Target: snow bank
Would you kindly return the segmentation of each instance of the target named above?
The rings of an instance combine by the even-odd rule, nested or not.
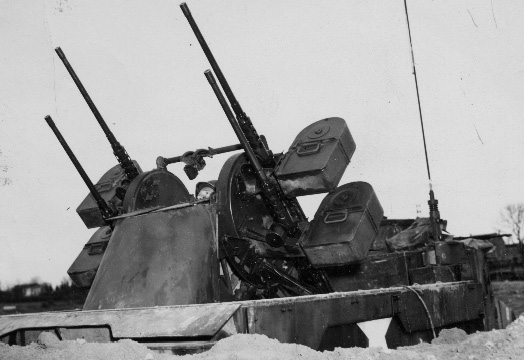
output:
[[[0,344],[0,359],[43,360],[75,359],[80,360],[106,359],[117,360],[161,360],[176,359],[193,360],[216,359],[220,360],[283,359],[318,360],[383,359],[421,359],[425,360],[452,359],[477,360],[486,359],[518,359],[524,357],[524,314],[506,329],[481,332],[469,335],[459,329],[442,330],[437,338],[430,344],[424,343],[414,346],[400,348],[396,350],[384,350],[376,348],[338,348],[333,351],[317,352],[305,346],[293,344],[282,344],[263,335],[237,335],[221,340],[209,351],[201,354],[181,356],[154,353],[141,344],[130,340],[123,340],[110,344],[86,343],[84,339],[60,341],[51,333],[43,333],[40,337],[38,343],[33,343],[27,347],[11,346]]]

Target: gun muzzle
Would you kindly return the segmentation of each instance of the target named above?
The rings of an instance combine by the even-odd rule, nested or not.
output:
[[[68,61],[64,53],[60,47],[56,47],[55,51],[63,63],[82,95],[92,112],[105,134],[113,150],[114,155],[124,170],[129,181],[132,181],[135,177],[139,175],[139,171],[130,158],[125,149],[117,140],[109,128],[92,100],[72,67]]]
[[[75,167],[89,189],[97,204],[102,214],[104,219],[111,217],[113,214],[113,212],[98,192],[74,154],[61,134],[51,117],[52,116],[46,115],[45,119],[47,123],[50,127],[59,141]]]

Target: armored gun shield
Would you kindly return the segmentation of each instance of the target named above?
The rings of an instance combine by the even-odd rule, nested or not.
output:
[[[188,204],[188,207],[123,218],[118,221],[83,309],[89,310],[151,306],[197,304],[217,302],[219,298],[218,287],[218,279],[219,273],[217,255],[217,246],[215,226],[215,211],[213,206],[195,205]]]

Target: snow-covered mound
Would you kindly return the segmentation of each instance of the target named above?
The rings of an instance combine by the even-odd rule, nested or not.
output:
[[[43,360],[73,359],[80,360],[146,360],[189,359],[193,360],[208,359],[240,360],[263,359],[339,360],[364,359],[368,360],[393,359],[421,359],[425,360],[450,359],[478,360],[483,359],[524,359],[524,314],[506,329],[483,332],[467,335],[463,330],[457,329],[442,330],[437,338],[430,344],[424,343],[414,346],[400,348],[396,350],[385,350],[377,348],[338,348],[333,351],[318,352],[302,345],[280,343],[263,335],[237,335],[221,340],[207,352],[194,355],[179,356],[155,353],[149,350],[143,345],[131,340],[122,340],[111,344],[89,343],[82,339],[72,341],[60,341],[52,333],[43,333],[37,342],[25,347],[11,346],[0,343],[0,359]]]

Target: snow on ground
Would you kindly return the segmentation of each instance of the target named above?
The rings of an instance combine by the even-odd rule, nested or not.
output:
[[[318,352],[302,345],[290,344],[282,344],[275,340],[262,335],[237,335],[221,340],[207,352],[194,355],[179,356],[155,353],[149,350],[145,346],[131,340],[124,340],[110,344],[86,343],[84,339],[64,341],[60,341],[50,333],[44,333],[40,336],[39,341],[26,347],[10,346],[0,343],[0,359],[43,360],[75,359],[82,360],[161,360],[176,359],[193,360],[216,359],[222,360],[287,359],[316,360],[360,359],[381,360],[420,359],[424,360],[453,359],[475,360],[488,359],[524,359],[524,314],[506,329],[483,332],[467,335],[464,331],[457,329],[442,330],[438,337],[430,344],[424,343],[414,346],[400,348],[396,350],[384,350],[377,348],[338,348],[333,351]]]

